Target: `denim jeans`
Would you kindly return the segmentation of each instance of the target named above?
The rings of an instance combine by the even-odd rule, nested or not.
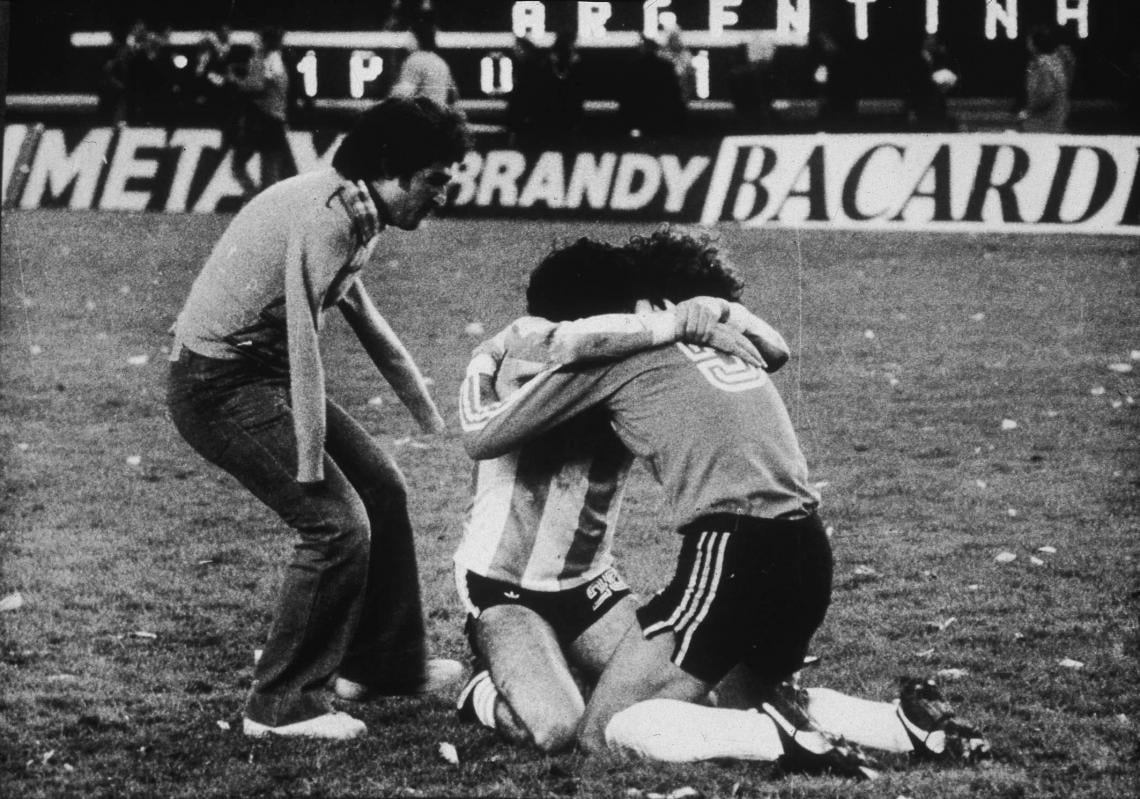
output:
[[[280,591],[267,643],[256,669],[245,712],[249,719],[272,726],[294,723],[329,712],[326,684],[333,673],[393,693],[415,685],[424,674],[425,632],[413,535],[407,511],[406,483],[395,462],[360,424],[330,400],[326,408],[325,481],[315,485],[296,482],[297,453],[289,395],[289,376],[249,362],[211,359],[183,349],[169,371],[168,404],[173,422],[184,439],[208,461],[224,469],[277,514],[299,536]]]

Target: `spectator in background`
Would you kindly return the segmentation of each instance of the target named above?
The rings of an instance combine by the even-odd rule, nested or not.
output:
[[[696,96],[696,77],[692,54],[684,45],[680,28],[672,25],[665,34],[660,51],[661,56],[670,63],[676,76],[683,101],[687,103],[693,100]]]
[[[151,30],[141,23],[136,23],[135,34],[135,45],[130,83],[135,93],[134,112],[131,119],[132,123],[165,125],[172,122],[177,90],[176,72],[173,62],[173,53],[170,43],[171,30],[168,26],[161,31]]]
[[[662,55],[659,43],[648,36],[643,36],[620,90],[618,118],[623,131],[634,137],[655,137],[676,133],[683,127],[687,109],[683,95],[681,84],[672,62]]]
[[[585,95],[580,72],[580,58],[577,50],[575,34],[567,32],[559,32],[549,51],[540,58],[534,73],[532,114],[530,128],[525,140],[556,144],[573,139],[580,131],[584,118]]]
[[[194,82],[195,102],[209,121],[226,127],[233,118],[234,94],[233,85],[226,80],[236,59],[229,26],[220,25],[204,36],[198,46],[194,64]]]
[[[436,38],[437,30],[431,17],[424,15],[416,18],[412,23],[410,29],[415,41],[415,47],[404,60],[399,75],[390,92],[391,96],[400,97],[425,96],[446,107],[453,107],[458,102],[458,92],[450,67],[437,51]]]
[[[729,68],[727,80],[728,93],[736,115],[736,127],[740,133],[756,132],[770,129],[774,123],[771,105],[771,90],[769,84],[768,63],[761,58],[754,58],[747,45],[741,44],[737,49],[738,60],[736,64]]]
[[[826,31],[819,31],[813,35],[812,48],[815,67],[813,78],[819,89],[819,100],[818,123],[820,130],[834,132],[845,132],[855,129],[858,106],[858,90],[856,70],[849,48],[844,46],[831,34]]]
[[[284,31],[280,28],[270,26],[255,34],[254,51],[244,78],[232,70],[229,78],[241,98],[233,135],[232,172],[248,200],[259,191],[282,179],[289,153],[286,135],[289,79],[281,53]],[[261,158],[261,185],[256,184],[248,172],[248,162],[256,152]]]
[[[956,122],[948,112],[947,95],[956,85],[958,78],[955,70],[951,68],[946,49],[937,34],[927,34],[918,53],[908,66],[904,79],[905,83],[904,106],[907,128],[919,132],[948,132],[956,129]]]
[[[1124,122],[1124,131],[1135,134],[1140,133],[1140,43],[1132,43],[1128,49],[1122,70],[1123,84],[1123,90],[1122,97],[1125,117]]]
[[[124,124],[128,121],[132,97],[131,80],[131,72],[133,56],[133,48],[127,32],[120,29],[112,30],[112,56],[103,64],[98,99],[98,110],[101,118],[116,125]]]
[[[1066,132],[1070,108],[1071,72],[1064,59],[1057,53],[1058,39],[1050,27],[1038,26],[1030,31],[1025,41],[1029,56],[1025,78],[1025,104],[1018,115],[1023,132]]]
[[[513,144],[527,140],[530,136],[534,122],[535,108],[538,98],[536,92],[538,81],[538,71],[544,68],[544,56],[532,39],[525,37],[516,37],[511,56],[513,71],[513,86],[507,98],[506,123]]]

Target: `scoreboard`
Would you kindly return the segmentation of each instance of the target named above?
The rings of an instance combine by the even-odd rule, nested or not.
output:
[[[573,32],[580,52],[581,79],[588,99],[613,99],[625,65],[643,36],[657,37],[676,26],[692,56],[698,100],[728,101],[730,71],[748,61],[771,61],[774,55],[795,52],[794,63],[804,62],[815,33],[825,30],[854,52],[861,67],[863,97],[896,96],[900,59],[915,52],[923,35],[938,32],[960,63],[960,93],[991,97],[1016,92],[1021,81],[1025,35],[1034,23],[1055,23],[1074,45],[1092,44],[1083,81],[1094,84],[1100,71],[1111,77],[1114,52],[1123,60],[1138,29],[1135,23],[1140,0],[624,0],[596,1],[556,0],[434,0],[439,50],[451,67],[464,102],[499,101],[513,88],[516,64],[513,49],[518,36],[547,47],[559,31]],[[271,23],[285,27],[285,59],[293,73],[294,92],[321,105],[375,100],[386,95],[412,42],[410,33],[385,29],[373,2],[370,14],[362,11],[368,4],[287,4],[244,9],[244,20],[183,7],[179,24],[170,36],[177,68],[192,69],[194,49],[214,24],[230,22],[236,44],[249,44],[257,25]],[[68,44],[79,81],[88,80],[109,53],[111,32],[94,27],[69,31]],[[811,79],[774,86],[777,95],[811,94]]]

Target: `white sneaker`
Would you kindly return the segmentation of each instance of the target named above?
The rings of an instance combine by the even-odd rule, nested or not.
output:
[[[258,738],[273,735],[285,737],[299,737],[332,740],[350,740],[366,732],[366,723],[343,712],[331,712],[314,718],[291,724],[274,727],[262,724],[247,718],[243,718],[243,733],[247,736]]]
[[[425,665],[423,678],[416,684],[385,686],[375,688],[338,676],[334,684],[334,692],[339,699],[362,702],[385,696],[414,695],[439,692],[449,688],[459,681],[463,673],[463,667],[458,661],[447,659],[429,659]]]

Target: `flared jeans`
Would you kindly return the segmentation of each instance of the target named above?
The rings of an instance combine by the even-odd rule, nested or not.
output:
[[[324,482],[304,485],[296,481],[297,447],[289,401],[289,376],[251,362],[208,358],[184,349],[170,366],[167,400],[171,418],[182,437],[204,458],[229,473],[287,524],[297,538],[277,601],[268,638],[255,671],[244,715],[273,727],[317,717],[329,711],[328,683],[334,673],[389,694],[412,690],[422,678],[425,660],[425,630],[413,533],[407,510],[407,487],[397,464],[362,426],[332,400],[327,403]]]

